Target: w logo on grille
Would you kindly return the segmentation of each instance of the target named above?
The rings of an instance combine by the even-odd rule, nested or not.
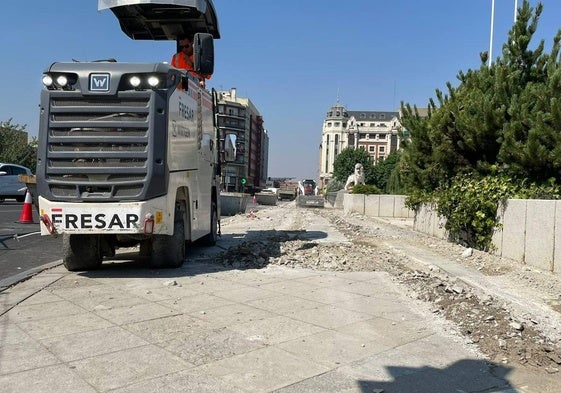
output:
[[[90,77],[90,91],[109,91],[110,87],[110,75],[108,74],[91,74]]]

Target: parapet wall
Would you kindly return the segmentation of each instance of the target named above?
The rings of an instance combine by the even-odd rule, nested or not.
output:
[[[494,248],[493,253],[500,256],[547,271],[561,273],[561,201],[549,200],[534,200],[508,199],[504,208],[499,208],[497,213],[499,226],[495,231],[492,241]],[[414,229],[421,232],[444,239],[448,239],[448,234],[444,227],[446,219],[437,215],[435,206],[423,205],[416,213],[414,223]]]
[[[407,218],[413,218],[415,215],[414,211],[405,207],[405,200],[406,196],[402,195],[375,195],[355,194],[345,193],[343,196],[343,209],[345,214],[353,212],[372,217],[384,217]]]
[[[494,254],[506,258],[543,270],[557,273],[561,273],[561,201],[551,200],[531,200],[509,199],[503,208],[498,208],[499,225],[493,236]],[[400,195],[369,195],[344,193],[343,198],[343,210],[345,214],[356,213],[372,217],[414,218],[413,228],[417,231],[443,239],[448,239],[448,233],[445,227],[446,219],[438,215],[435,205],[423,204],[416,213],[412,210],[405,207],[406,196]]]

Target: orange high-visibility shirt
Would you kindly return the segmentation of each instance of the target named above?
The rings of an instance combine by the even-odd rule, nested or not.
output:
[[[203,76],[206,79],[210,79],[212,75],[202,75],[195,72],[193,68],[194,67],[193,60],[192,56],[187,57],[184,53],[177,53],[172,56],[171,62],[170,64],[174,67],[187,70],[193,75],[197,77]]]

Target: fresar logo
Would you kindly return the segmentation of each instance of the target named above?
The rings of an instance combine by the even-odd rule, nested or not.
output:
[[[90,91],[109,91],[110,87],[110,78],[109,74],[91,74],[90,77]]]

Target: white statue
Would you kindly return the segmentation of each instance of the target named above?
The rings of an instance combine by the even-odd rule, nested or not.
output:
[[[350,175],[349,176],[345,185],[345,190],[352,190],[352,188],[356,185],[361,184],[365,184],[365,178],[363,166],[361,163],[356,163],[354,169],[354,173]]]

